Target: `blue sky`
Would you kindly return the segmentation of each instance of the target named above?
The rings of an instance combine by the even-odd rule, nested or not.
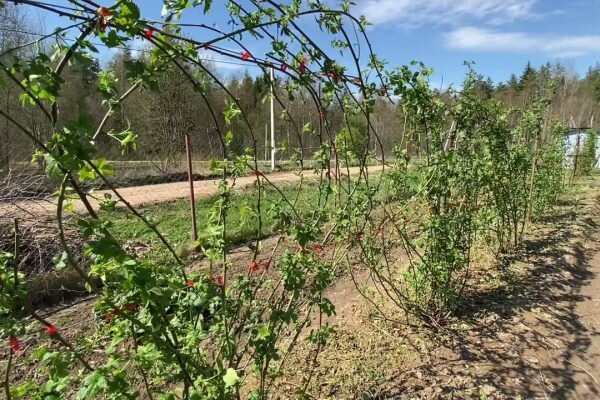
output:
[[[548,61],[562,61],[572,71],[583,75],[589,67],[600,60],[600,25],[597,20],[600,13],[600,1],[595,0],[356,0],[355,14],[365,14],[373,25],[369,30],[369,35],[376,52],[393,66],[419,59],[435,69],[436,74],[431,82],[436,85],[460,82],[465,71],[463,61],[474,61],[476,70],[497,82],[507,80],[511,73],[520,74],[526,62],[531,61],[536,67]],[[217,6],[214,12],[205,17],[200,10],[191,10],[183,22],[211,22],[223,29],[228,30],[226,15],[222,7]],[[138,0],[145,17],[159,19],[163,0]],[[245,67],[233,64],[218,64],[225,74],[243,72]],[[266,44],[258,41],[250,44],[253,53],[257,55],[266,50]],[[45,23],[48,29],[63,24],[54,17],[48,17]],[[198,40],[204,39],[200,34],[187,32]],[[65,4],[67,0],[54,0],[55,4]],[[104,60],[111,56],[105,52],[101,55]],[[140,47],[140,42],[130,44],[135,47]],[[222,1],[213,2],[222,5]],[[315,37],[320,37],[315,30]]]
[[[589,65],[593,65],[600,60],[600,25],[597,18],[600,13],[600,1],[594,0],[430,0],[359,0],[359,9],[375,24],[370,33],[373,41],[385,57],[397,63],[405,63],[414,57],[435,68],[437,74],[435,79],[443,79],[447,82],[458,82],[464,72],[463,60],[474,61],[479,72],[497,81],[507,80],[513,71],[519,76],[527,60],[538,66],[548,61],[561,61],[581,75],[585,74]]]

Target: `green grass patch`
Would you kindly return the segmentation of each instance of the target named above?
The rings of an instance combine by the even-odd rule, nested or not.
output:
[[[305,182],[299,191],[297,185],[288,185],[280,187],[280,192],[272,188],[262,188],[260,204],[262,219],[261,237],[272,235],[275,231],[274,216],[270,211],[274,204],[284,202],[284,195],[294,206],[299,215],[306,215],[318,208],[320,194],[318,186],[311,182]],[[171,245],[177,247],[190,243],[192,226],[189,200],[180,200],[172,202],[148,206],[140,210],[141,214],[158,228]],[[237,244],[256,239],[259,234],[258,227],[258,190],[254,187],[232,192],[230,206],[227,215],[226,241],[230,244]],[[148,228],[144,222],[125,210],[118,210],[103,213],[113,224],[112,231],[118,240],[124,243],[138,243],[150,249],[143,256],[156,262],[167,262],[171,259],[166,248],[161,244],[155,234]],[[218,196],[196,200],[196,211],[199,236],[207,228],[211,215],[214,211]],[[320,201],[324,203],[324,193]]]
[[[261,190],[260,213],[262,220],[260,238],[276,234],[275,217],[271,210],[278,203],[292,215],[292,204],[298,215],[307,216],[318,210],[333,211],[335,193],[331,192],[326,203],[325,190],[319,191],[318,183],[313,180],[306,180],[299,189],[298,184],[280,185],[278,191],[268,185]],[[113,223],[111,230],[121,243],[130,244],[138,248],[143,257],[156,263],[167,264],[172,261],[172,257],[153,232],[144,222],[127,211],[119,209],[111,212],[103,212],[103,216]],[[155,226],[175,249],[187,248],[191,241],[192,224],[189,199],[147,206],[139,210],[142,215]],[[226,241],[230,245],[242,244],[256,239],[259,235],[258,226],[258,189],[253,186],[232,191],[230,206],[227,215]],[[202,237],[204,231],[208,226],[211,214],[215,212],[215,205],[220,198],[217,195],[196,200],[196,211],[199,237]],[[395,201],[390,194],[390,182],[385,178],[375,198],[376,202]],[[379,177],[373,177],[370,182],[371,188],[379,181]],[[342,190],[342,204],[347,194]],[[343,183],[347,191],[347,182]],[[284,196],[290,204],[286,202]]]

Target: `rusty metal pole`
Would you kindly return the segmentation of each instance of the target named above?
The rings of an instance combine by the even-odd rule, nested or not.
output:
[[[197,225],[196,218],[196,209],[194,187],[193,169],[192,166],[191,142],[190,135],[186,133],[185,138],[186,152],[188,172],[188,176],[190,192],[190,201],[192,224],[192,239],[197,242],[198,239]]]

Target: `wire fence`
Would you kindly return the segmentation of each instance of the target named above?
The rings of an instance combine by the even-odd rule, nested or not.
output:
[[[56,262],[62,250],[58,239],[56,199],[56,191],[61,182],[50,177],[47,162],[32,162],[32,155],[36,150],[13,131],[7,131],[7,140],[0,141],[0,251],[14,252],[15,248],[14,231],[15,223],[19,224],[20,238],[19,242],[20,270],[28,276],[32,300],[53,303],[62,301],[72,296],[82,296],[86,291],[75,275],[71,281],[64,272],[56,270]],[[117,143],[107,142],[100,153],[115,170],[107,179],[130,202],[136,206],[140,206],[189,198],[190,188],[185,143],[159,146],[139,140],[136,152],[122,152]],[[218,176],[211,172],[211,159],[219,159],[217,144],[211,145],[207,138],[195,138],[191,142],[191,168],[196,197],[207,197],[216,192]],[[92,180],[81,185],[95,208],[109,190],[100,180]],[[66,239],[75,254],[82,255],[83,239],[76,229],[65,225]],[[291,152],[281,150],[276,157],[277,171],[294,169],[298,166],[290,157]],[[271,170],[271,160],[264,159],[259,162],[259,170],[266,172]],[[270,158],[270,149],[267,145],[259,149],[262,158]],[[76,204],[75,212],[85,213],[83,204]],[[315,149],[308,147],[302,150],[308,155]],[[312,168],[312,162],[305,161],[305,168]],[[250,177],[246,180],[251,183],[254,178]]]
[[[592,128],[571,128],[567,135],[566,163],[571,172],[570,180],[572,183],[576,176],[589,171],[585,170],[592,168],[597,168],[600,163],[600,138],[596,132],[596,152],[594,160],[588,160],[589,156],[584,151],[588,134]]]
[[[166,145],[161,148],[146,146],[140,146],[133,155],[123,153],[117,148],[108,147],[102,154],[114,171],[110,177],[111,183],[119,188],[138,187],[188,181],[188,165],[184,143],[180,148],[168,149]],[[33,149],[14,146],[12,139],[0,144],[0,153],[3,161],[0,165],[0,204],[14,204],[25,201],[44,201],[53,197],[58,183],[48,176],[47,165],[43,162],[32,162]],[[206,141],[196,140],[196,144],[192,141],[191,155],[192,177],[195,181],[199,181],[218,177],[211,169],[212,160],[219,159],[218,151],[211,151]],[[288,158],[285,153],[280,152],[276,158],[276,170],[284,170],[294,168],[297,164]],[[105,189],[101,182],[95,181],[84,185],[84,189]],[[260,170],[269,170],[271,163],[269,159],[258,162]],[[156,187],[155,190],[169,190],[169,188]],[[270,149],[266,148],[264,153],[270,155]],[[0,208],[0,218],[11,216],[3,215]],[[314,150],[308,147],[304,152]]]
[[[62,301],[70,293],[81,295],[85,290],[75,278],[72,285],[55,267],[56,258],[61,251],[57,238],[58,232],[56,225],[56,192],[59,182],[49,177],[46,162],[32,162],[32,154],[36,149],[22,140],[17,133],[9,132],[8,139],[0,143],[0,250],[12,252],[15,244],[12,234],[16,218],[20,226],[21,237],[19,250],[22,271],[33,278],[37,298]],[[108,180],[136,207],[190,197],[189,174],[185,142],[159,145],[154,141],[148,142],[138,139],[136,152],[123,152],[116,141],[102,142],[102,157],[106,158],[115,171]],[[218,143],[212,143],[213,137],[208,135],[201,137],[192,137],[190,151],[191,169],[196,198],[207,197],[216,192],[218,176],[211,172],[211,159],[220,159]],[[574,167],[580,158],[586,130],[570,131],[567,142],[567,162],[574,176]],[[279,151],[276,161],[279,170],[291,170],[298,167],[292,155],[300,151],[311,156],[316,149],[313,145],[305,148]],[[87,192],[94,207],[108,191],[108,186],[97,180],[84,183],[81,188]],[[256,151],[260,154],[259,169],[264,172],[271,171],[270,146],[260,146]],[[83,240],[77,230],[65,227],[68,242],[76,249],[75,254],[81,254]],[[313,162],[308,159],[304,163],[305,168],[313,168]],[[81,203],[76,211],[85,212]],[[57,281],[61,289],[57,290]],[[249,176],[248,183],[253,181]]]

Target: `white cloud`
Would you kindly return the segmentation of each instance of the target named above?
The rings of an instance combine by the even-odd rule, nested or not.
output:
[[[428,24],[453,24],[468,20],[484,20],[489,23],[496,24],[533,17],[533,7],[538,0],[362,0],[358,5],[358,12],[364,14],[371,23],[376,24],[391,23],[398,24],[406,28],[413,28]]]
[[[520,32],[504,32],[475,27],[463,27],[455,30],[446,35],[446,45],[451,48],[463,50],[505,52],[538,53],[559,57],[575,57],[587,54],[600,52],[600,36],[595,35],[583,36],[560,36],[542,35]]]

